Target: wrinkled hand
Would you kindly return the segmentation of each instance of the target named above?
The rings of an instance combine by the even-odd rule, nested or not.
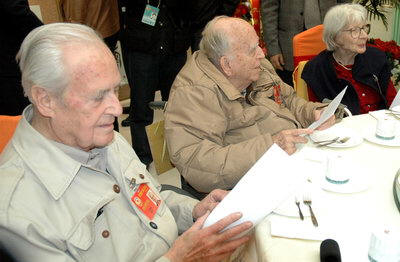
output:
[[[309,129],[291,129],[289,130],[284,130],[272,136],[272,139],[274,143],[275,143],[279,146],[290,155],[297,151],[296,150],[295,144],[298,143],[306,143],[309,141],[304,137],[299,135],[302,135],[311,134],[313,131]]]
[[[194,207],[192,214],[194,219],[196,219],[202,216],[208,211],[212,211],[218,203],[222,201],[222,200],[228,193],[229,192],[224,190],[218,189],[216,189],[211,192],[200,202]]]
[[[335,115],[332,115],[332,116],[319,126],[316,130],[323,130],[328,128],[335,124],[336,120],[335,119]],[[317,121],[320,117],[323,111],[323,109],[318,109],[314,111],[314,119]]]
[[[273,66],[275,69],[284,70],[282,66],[286,63],[284,63],[283,55],[282,54],[278,54],[270,57],[270,61]]]
[[[202,228],[203,224],[209,214],[208,210],[206,214],[199,218],[194,225],[179,237],[177,238],[172,247],[165,255],[172,262],[179,262],[220,261],[230,255],[235,249],[249,240],[250,236],[245,236],[235,239],[232,238],[249,229],[253,226],[251,222],[245,222],[222,232],[219,231],[241,218],[241,213],[234,213],[220,220],[216,223],[208,227]]]

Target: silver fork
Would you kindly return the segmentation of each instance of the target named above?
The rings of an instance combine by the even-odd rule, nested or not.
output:
[[[321,143],[316,146],[319,147],[320,147],[329,145],[335,143],[343,144],[347,142],[350,138],[351,137],[343,137],[345,138],[338,139],[338,138],[334,140],[324,143]]]
[[[298,198],[297,197],[296,195],[295,197],[295,204],[296,204],[298,208],[299,214],[301,220],[304,220],[304,217],[301,210],[300,206],[300,202]]]
[[[303,194],[303,203],[309,207],[309,210],[311,217],[312,222],[315,227],[318,227],[318,223],[311,206],[312,202],[311,197],[309,195],[305,194],[304,196]]]

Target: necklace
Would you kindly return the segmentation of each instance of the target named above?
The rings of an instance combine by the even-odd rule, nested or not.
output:
[[[352,69],[353,68],[349,68],[341,62],[335,57],[334,53],[332,53],[332,55],[337,64],[338,64],[345,69],[351,71]]]

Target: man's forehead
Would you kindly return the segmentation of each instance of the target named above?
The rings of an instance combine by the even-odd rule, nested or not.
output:
[[[94,46],[73,52],[67,49],[64,53],[64,57],[66,69],[70,72],[71,77],[76,80],[82,80],[93,77],[99,77],[106,68],[111,70],[112,66],[116,66],[115,59],[108,53],[108,49],[99,48]]]

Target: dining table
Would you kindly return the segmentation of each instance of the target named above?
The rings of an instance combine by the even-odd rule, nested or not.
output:
[[[338,242],[343,262],[358,262],[369,261],[368,256],[372,235],[384,232],[400,235],[400,213],[394,200],[393,187],[394,179],[400,167],[400,145],[380,143],[373,139],[378,119],[372,113],[346,117],[336,124],[335,127],[350,130],[361,139],[357,144],[348,147],[320,146],[311,139],[292,156],[301,159],[298,173],[314,188],[312,208],[318,221],[318,227],[313,226],[310,215],[301,220],[293,196],[289,201],[293,212],[285,215],[285,210],[271,213],[255,227],[252,242],[247,247],[246,254],[252,254],[250,259],[244,259],[240,261],[285,262],[315,262],[320,261],[320,244],[323,239],[333,239]],[[327,165],[324,159],[333,155],[339,155],[347,164],[335,170],[349,173],[350,179],[356,179],[362,186],[348,192],[340,190],[341,186],[325,187],[326,183],[321,183],[326,177]],[[307,215],[307,207],[302,204],[301,208]],[[396,139],[400,139],[399,127]],[[385,111],[381,111],[381,115],[386,115]]]

